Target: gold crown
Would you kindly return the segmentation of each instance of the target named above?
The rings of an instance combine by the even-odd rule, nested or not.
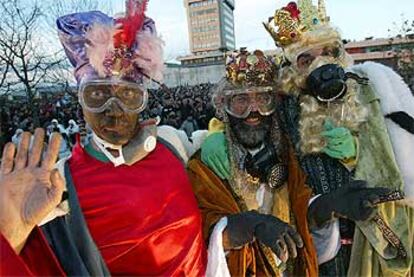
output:
[[[324,2],[323,0],[319,0],[318,9],[313,5],[311,0],[299,0],[297,5],[295,2],[290,2],[287,6],[275,11],[275,15],[269,18],[268,22],[263,24],[265,28],[270,34],[274,40],[277,46],[284,47],[301,40],[303,33],[314,30],[316,28],[320,25],[329,21],[329,19],[326,15]]]
[[[257,50],[252,53],[248,52],[245,48],[241,48],[240,51],[236,51],[226,55],[226,79],[233,85],[237,87],[254,86],[272,86],[274,83],[274,79],[276,75],[276,66],[272,59],[264,54],[261,50]]]

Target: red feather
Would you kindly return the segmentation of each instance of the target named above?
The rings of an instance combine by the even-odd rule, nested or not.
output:
[[[294,2],[290,2],[287,6],[283,8],[285,10],[289,12],[290,12],[292,18],[294,19],[299,20],[300,12],[300,10],[298,8],[296,3]]]
[[[120,31],[114,35],[114,44],[115,48],[119,48],[121,46],[125,46],[131,48],[135,40],[136,35],[138,31],[142,28],[145,18],[145,12],[148,4],[148,0],[127,0],[126,5],[127,10],[126,13],[126,17],[117,19],[116,23],[121,25]]]

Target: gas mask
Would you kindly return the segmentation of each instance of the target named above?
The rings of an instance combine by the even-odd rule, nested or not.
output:
[[[306,86],[307,92],[321,102],[330,102],[335,100],[340,99],[346,94],[347,90],[346,80],[347,78],[345,71],[343,68],[336,64],[325,64],[311,72],[311,73],[306,80]]]
[[[297,85],[303,89],[304,93],[312,96],[318,100],[319,102],[326,103],[342,99],[346,94],[348,89],[347,84],[347,80],[351,78],[356,80],[359,84],[364,84],[368,81],[354,74],[346,71],[345,72],[344,65],[339,58],[326,55],[321,55],[314,58],[310,65],[301,71],[297,80]]]

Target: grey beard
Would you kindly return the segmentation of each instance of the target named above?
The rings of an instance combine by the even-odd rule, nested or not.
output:
[[[229,115],[229,119],[230,127],[231,131],[239,144],[240,144],[247,149],[255,149],[260,147],[265,141],[266,137],[270,137],[270,133],[272,120],[271,116],[267,116],[255,115],[260,117],[261,123],[257,126],[250,126],[244,123],[244,119],[235,118]]]

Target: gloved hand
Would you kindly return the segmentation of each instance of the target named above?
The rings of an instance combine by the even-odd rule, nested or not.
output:
[[[267,215],[261,214],[255,211],[251,211],[228,216],[228,223],[226,229],[230,243],[230,247],[235,248],[242,246],[253,241],[255,238],[262,243],[271,248],[273,252],[277,255],[279,259],[285,262],[291,257],[294,258],[297,256],[297,247],[302,248],[303,246],[303,242],[299,234],[290,226],[286,223],[271,215]]]
[[[391,190],[387,188],[368,188],[366,181],[353,181],[349,187],[343,187],[317,198],[310,206],[308,212],[308,217],[311,223],[313,223],[317,226],[322,226],[327,222],[331,220],[335,217],[344,217],[356,221],[363,221],[371,219],[375,214],[375,207],[381,200],[382,196],[390,194]]]
[[[268,174],[269,174],[271,169],[277,162],[277,156],[274,149],[271,145],[266,145],[265,147],[253,156],[249,155],[246,158],[246,171],[254,177],[260,178],[261,182],[267,181]]]
[[[333,158],[341,160],[352,158],[356,157],[356,145],[355,140],[350,131],[350,130],[344,127],[336,127],[332,121],[328,119],[324,123],[324,131],[320,134],[327,140],[327,144],[322,151],[326,154]]]
[[[295,258],[297,257],[297,248],[303,248],[303,243],[302,239],[295,229],[294,229],[286,223],[275,217],[270,215],[263,215],[263,222],[259,224],[256,228],[255,235],[258,240],[262,243],[271,248],[272,250],[281,261],[285,263],[290,257]]]
[[[228,179],[230,176],[230,165],[227,148],[226,138],[223,132],[217,132],[208,136],[204,141],[201,146],[201,161],[205,164],[211,169],[222,179]]]

